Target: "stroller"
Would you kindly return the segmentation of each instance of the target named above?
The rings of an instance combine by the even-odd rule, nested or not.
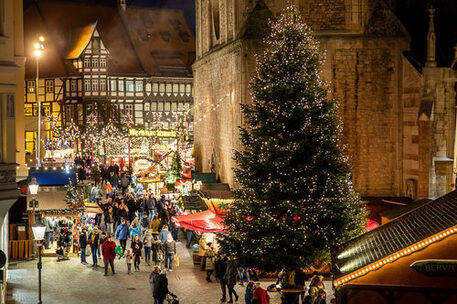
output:
[[[179,304],[179,301],[177,296],[173,294],[167,294],[166,300],[168,304]]]

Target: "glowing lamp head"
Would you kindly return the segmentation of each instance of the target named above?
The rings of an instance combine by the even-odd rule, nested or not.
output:
[[[43,36],[40,36],[39,39],[40,42],[44,42],[44,40],[45,40]]]
[[[45,233],[46,229],[46,226],[41,223],[41,221],[37,221],[32,227],[33,234],[36,241],[42,241],[44,238]]]
[[[34,56],[38,58],[42,55],[42,51],[38,49],[35,49],[34,52]]]
[[[36,181],[36,178],[32,178],[32,180],[30,184],[29,183],[29,188],[30,194],[35,195],[39,192],[38,191],[39,186]]]

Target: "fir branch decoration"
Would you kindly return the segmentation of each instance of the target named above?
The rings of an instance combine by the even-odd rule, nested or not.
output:
[[[86,185],[77,185],[73,184],[70,179],[70,182],[66,193],[65,200],[66,202],[68,207],[73,210],[83,210],[85,207],[88,201],[89,195],[88,189]]]

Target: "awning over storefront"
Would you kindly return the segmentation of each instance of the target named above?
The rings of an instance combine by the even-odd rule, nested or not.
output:
[[[209,210],[205,211],[186,215],[178,216],[174,216],[172,219],[178,227],[181,227],[199,232],[210,233],[225,233],[225,226],[223,223],[223,217],[214,213]]]

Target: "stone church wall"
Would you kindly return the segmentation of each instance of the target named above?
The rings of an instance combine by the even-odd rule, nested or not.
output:
[[[428,192],[428,166],[422,168],[420,163],[427,163],[428,157],[421,159],[420,140],[420,123],[418,116],[422,95],[424,81],[422,76],[409,62],[404,56],[402,62],[402,93],[401,97],[403,106],[402,110],[403,120],[403,182],[404,188],[403,195],[414,199],[428,197],[424,193]]]
[[[401,155],[402,151],[401,140],[402,132],[399,111],[401,103],[399,99],[399,80],[402,76],[401,43],[395,39],[372,39],[368,38],[350,39],[341,39],[336,36],[321,38],[321,48],[327,52],[327,60],[324,67],[324,77],[329,83],[333,97],[340,101],[340,113],[343,123],[343,139],[351,162],[354,185],[361,195],[368,196],[376,195],[393,196],[400,195],[402,190],[401,179]]]
[[[355,188],[364,196],[418,196],[425,191],[422,179],[428,174],[428,169],[420,165],[422,154],[428,151],[423,139],[419,135],[422,127],[422,135],[429,131],[424,124],[420,125],[417,119],[421,90],[423,84],[422,77],[403,56],[403,51],[409,48],[408,38],[404,36],[369,36],[363,34],[364,22],[368,21],[367,1],[332,0],[326,1],[308,0],[295,2],[304,15],[304,19],[315,29],[323,31],[317,35],[326,54],[326,61],[323,68],[323,76],[328,82],[331,96],[341,101],[340,112],[343,123],[343,137],[351,163]],[[235,164],[233,160],[233,149],[239,149],[238,127],[243,122],[239,105],[250,101],[249,82],[255,71],[254,53],[260,50],[259,41],[239,39],[229,41],[228,35],[221,34],[221,44],[207,48],[203,47],[194,66],[195,96],[195,151],[197,170],[204,172],[215,172],[220,181],[235,186],[232,169]],[[236,6],[221,5],[219,9],[224,11],[226,25],[220,26],[236,36],[244,20],[248,17],[245,7],[252,9],[255,1],[248,1],[236,0]],[[275,15],[284,4],[274,0],[264,0]],[[200,41],[207,41],[206,32],[197,26],[197,33],[201,33]],[[196,24],[208,29],[207,20]],[[201,12],[202,17],[208,13]]]

